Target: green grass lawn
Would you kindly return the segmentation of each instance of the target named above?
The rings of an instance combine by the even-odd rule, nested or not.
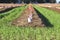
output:
[[[26,6],[20,7],[12,9],[11,13],[10,10],[7,14],[9,13],[10,14],[5,16],[1,19],[0,20],[0,40],[60,40],[60,14],[56,12],[49,10],[45,8],[42,8],[36,5],[34,5],[34,8],[37,10],[49,20],[52,25],[53,23],[53,27],[20,27],[12,25],[11,26],[11,21],[12,21],[20,16],[23,11],[24,10],[28,7]]]

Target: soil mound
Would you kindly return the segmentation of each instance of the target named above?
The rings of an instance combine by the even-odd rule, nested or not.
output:
[[[33,14],[32,18],[32,22],[30,23],[28,23],[27,19],[28,21],[28,17],[30,10],[27,8],[21,15],[21,16],[12,22],[13,25],[20,26],[28,26],[37,27],[35,26],[41,27],[45,26],[43,23],[43,22],[39,16],[38,15],[36,11],[34,9],[33,11],[32,15]]]

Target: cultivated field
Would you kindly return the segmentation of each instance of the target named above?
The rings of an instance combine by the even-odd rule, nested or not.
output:
[[[20,4],[12,4],[14,3],[9,4],[3,3],[4,4],[0,3],[0,11],[5,11],[7,9],[17,7],[25,5],[23,4],[24,5]]]
[[[58,11],[56,13],[56,10],[53,11],[53,9],[50,9],[44,6],[50,5],[49,6],[49,7],[53,6],[54,8],[59,7],[60,7],[60,4],[56,5],[58,4],[32,4],[33,9],[34,11],[33,12],[34,16],[33,14],[33,20],[31,24],[28,24],[26,20],[27,20],[27,15],[29,14],[28,5],[29,7],[28,3],[27,5],[20,6],[22,4],[9,4],[10,5],[14,5],[14,6],[18,5],[19,7],[16,7],[8,11],[3,12],[1,13],[0,11],[0,40],[60,40],[60,15]],[[7,5],[7,4],[3,4],[6,5]],[[1,3],[0,5],[2,5]],[[26,23],[27,23],[27,24],[26,25]],[[21,24],[22,24],[22,25],[21,26]]]
[[[51,10],[55,11],[60,12],[60,4],[38,4],[39,6],[44,7]]]

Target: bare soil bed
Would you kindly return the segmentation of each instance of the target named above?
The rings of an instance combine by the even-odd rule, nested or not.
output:
[[[38,4],[39,6],[46,7],[50,6],[55,7],[60,7],[60,4],[51,4],[53,3],[49,4],[47,3],[45,4]]]
[[[54,7],[51,8],[47,7],[45,8],[55,11],[60,13],[60,7],[59,9]]]
[[[12,4],[14,3],[8,4],[4,3],[0,3],[0,11],[3,11],[9,8],[15,8],[13,7],[24,6],[21,4]]]
[[[44,7],[51,10],[55,11],[60,12],[60,4],[38,4],[39,6]]]
[[[37,27],[35,26],[41,27],[45,26],[43,23],[43,22],[39,16],[38,15],[36,11],[34,10],[33,14],[32,18],[33,16],[31,24],[30,22],[29,24],[27,20],[28,18],[29,12],[28,7],[21,15],[21,16],[13,21],[12,24],[18,26],[28,26]]]

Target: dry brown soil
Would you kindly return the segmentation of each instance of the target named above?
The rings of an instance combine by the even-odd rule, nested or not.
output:
[[[12,22],[13,25],[20,26],[28,26],[37,27],[35,26],[41,27],[45,26],[43,23],[43,22],[39,16],[38,15],[36,11],[34,10],[33,14],[32,18],[33,16],[31,24],[30,22],[29,24],[27,20],[28,18],[29,12],[28,7],[21,15],[21,16]]]
[[[12,3],[8,4],[4,3],[0,3],[0,11],[3,11],[9,8],[17,7],[20,6],[24,6],[21,4],[14,4]]]
[[[60,13],[60,4],[38,4],[39,6],[47,8],[51,10],[56,11]]]

